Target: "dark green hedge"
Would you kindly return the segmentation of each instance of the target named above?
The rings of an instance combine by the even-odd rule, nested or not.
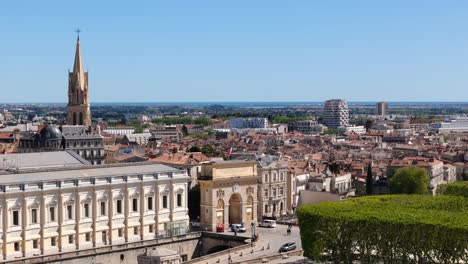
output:
[[[355,260],[359,263],[459,263],[468,261],[468,199],[460,196],[397,195],[382,195],[357,198],[339,202],[327,202],[311,205],[305,205],[298,208],[297,213],[299,220],[302,244],[305,256],[313,260],[322,261],[330,261],[334,263],[351,263]]]
[[[462,196],[468,198],[468,181],[459,181],[461,182],[456,182],[439,186],[439,192],[444,195],[453,195]]]

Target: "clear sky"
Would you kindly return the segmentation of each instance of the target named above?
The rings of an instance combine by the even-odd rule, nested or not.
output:
[[[106,1],[32,1],[17,0],[0,2],[0,102],[66,102],[68,69],[72,68],[76,38],[75,28],[80,27],[83,31],[80,38],[85,68],[89,70],[91,102],[274,101],[320,101],[331,98],[342,98],[352,101],[468,101],[468,1],[432,0],[411,1],[407,0],[375,1],[263,0],[207,1],[200,0]]]

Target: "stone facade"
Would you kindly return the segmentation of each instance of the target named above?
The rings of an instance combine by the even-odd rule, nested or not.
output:
[[[107,166],[89,169],[38,172],[19,174],[3,175],[0,181],[0,255],[5,260],[42,256],[67,252],[86,250],[111,245],[116,245],[149,240],[159,237],[167,237],[187,233],[188,223],[187,192],[189,178],[186,172],[162,165],[139,164],[139,166]]]
[[[213,162],[202,165],[202,171],[199,180],[201,192],[201,215],[200,222],[203,227],[211,231],[215,231],[217,226],[221,225],[226,229],[232,224],[243,224],[248,227],[257,220],[257,166],[255,162],[243,161],[223,161],[221,162]]]

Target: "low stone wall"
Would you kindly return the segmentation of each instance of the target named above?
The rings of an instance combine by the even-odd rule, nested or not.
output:
[[[238,246],[236,247],[221,251],[208,255],[193,259],[183,263],[185,264],[189,264],[208,263],[208,261],[212,261],[230,254],[231,253],[240,250],[251,248],[251,244],[246,244],[244,245]]]
[[[263,256],[258,258],[253,259],[239,262],[232,262],[232,264],[248,264],[263,263],[267,263],[272,260],[282,259],[286,259],[290,256],[302,256],[303,252],[303,250],[295,250],[285,253],[279,253],[267,256]]]
[[[23,258],[16,260],[0,261],[0,263],[10,263],[14,264],[27,263],[46,263],[79,264],[85,263],[90,264],[108,264],[113,263],[137,264],[137,256],[140,254],[145,253],[146,249],[158,246],[162,246],[169,249],[179,252],[180,255],[186,255],[189,260],[199,256],[200,248],[199,241],[202,234],[198,232],[196,233],[191,233],[179,236],[141,241],[118,245],[111,245],[102,247],[76,251],[59,253],[50,255],[27,258]]]

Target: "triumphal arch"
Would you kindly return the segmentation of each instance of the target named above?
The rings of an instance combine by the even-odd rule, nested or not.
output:
[[[256,162],[248,161],[231,160],[229,161],[219,161],[202,164],[201,176],[199,178],[201,197],[200,207],[201,211],[200,224],[207,230],[214,231],[221,226],[227,229],[232,224],[243,224],[247,227],[254,223],[257,218],[257,166]]]

